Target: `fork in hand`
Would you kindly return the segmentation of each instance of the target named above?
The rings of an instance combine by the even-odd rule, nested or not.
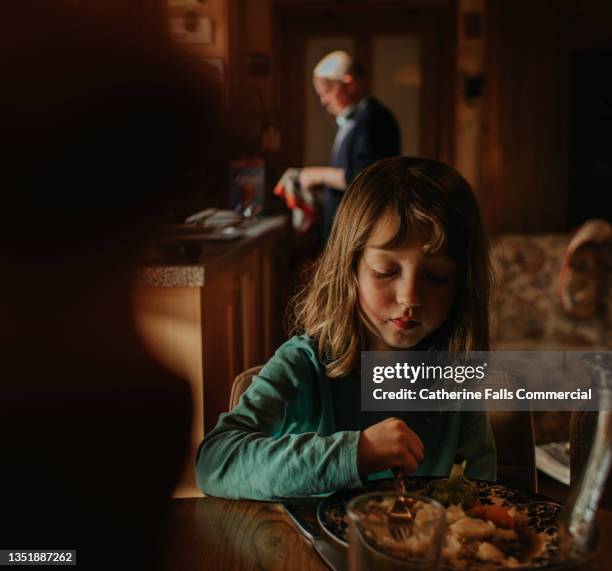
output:
[[[410,527],[413,517],[406,496],[407,492],[401,471],[398,469],[393,469],[397,497],[391,506],[388,511],[390,531],[393,538],[397,541],[406,541],[410,536]]]

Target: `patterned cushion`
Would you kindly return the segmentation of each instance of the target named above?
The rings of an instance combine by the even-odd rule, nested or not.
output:
[[[609,279],[612,267],[612,255],[609,248],[600,248],[598,256],[604,270],[603,296],[597,312],[593,317],[584,319],[572,318],[564,313],[556,293],[563,255],[571,237],[567,234],[526,235],[510,234],[497,237],[492,242],[492,263],[495,280],[491,310],[491,339],[493,348],[512,350],[561,350],[612,349],[612,280]]]

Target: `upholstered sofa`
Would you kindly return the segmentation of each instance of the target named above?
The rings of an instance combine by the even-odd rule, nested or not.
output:
[[[571,317],[562,308],[557,292],[562,261],[571,236],[567,234],[547,234],[537,235],[507,234],[492,239],[492,262],[495,280],[491,311],[491,341],[493,350],[612,350],[612,280],[608,278],[602,285],[596,314],[588,318]],[[612,276],[612,248],[607,246],[597,246],[597,257],[603,268],[602,277]]]
[[[570,234],[552,234],[532,235],[508,234],[493,238],[491,256],[495,280],[491,309],[491,345],[494,350],[612,350],[612,249],[609,244],[596,247],[598,261],[602,265],[600,275],[602,279],[597,311],[591,318],[579,318],[570,316],[563,309],[557,292],[563,258],[571,238]],[[575,442],[583,438],[570,433],[570,412],[534,412],[535,441],[539,444],[570,439]]]

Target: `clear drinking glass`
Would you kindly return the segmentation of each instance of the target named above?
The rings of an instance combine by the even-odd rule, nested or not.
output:
[[[608,353],[589,353],[581,358],[589,369],[592,377],[592,385],[597,393],[599,401],[599,409],[596,428],[590,454],[581,479],[573,488],[559,519],[560,550],[563,557],[577,562],[586,561],[594,554],[597,546],[596,518],[598,507],[612,467],[612,356]]]
[[[347,509],[349,520],[349,571],[380,571],[395,570],[434,571],[440,569],[442,544],[445,530],[445,509],[435,500],[414,494],[405,494],[413,518],[406,521],[400,521],[389,517],[388,511],[398,496],[391,492],[372,492],[358,496],[349,502]]]

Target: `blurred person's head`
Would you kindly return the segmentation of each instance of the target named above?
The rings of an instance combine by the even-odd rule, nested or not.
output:
[[[27,3],[11,3],[3,14],[0,37],[0,50],[15,57],[3,57],[0,67],[4,85],[0,110],[2,129],[2,157],[6,163],[0,172],[0,184],[7,189],[2,210],[7,213],[0,228],[7,262],[21,269],[12,273],[17,290],[39,287],[40,276],[44,274],[47,284],[58,283],[56,302],[45,307],[49,322],[54,304],[60,321],[61,307],[79,300],[70,294],[70,288],[79,289],[84,300],[88,289],[96,290],[97,306],[106,321],[124,314],[107,310],[103,300],[116,294],[127,298],[126,280],[130,280],[153,228],[160,222],[177,222],[174,212],[185,213],[185,201],[190,198],[194,173],[203,187],[196,190],[204,195],[214,189],[215,180],[220,180],[223,152],[221,97],[196,67],[159,41],[153,42],[82,16],[75,10],[60,8],[55,2],[36,2],[36,18],[27,17]],[[106,290],[98,285],[108,278]]]
[[[337,117],[345,110],[358,102],[364,96],[364,75],[363,68],[348,53],[339,50],[327,54],[315,67],[313,71],[313,86],[322,106],[331,114]]]
[[[88,569],[87,555],[105,569],[118,545],[130,546],[132,559],[144,558],[144,546],[150,547],[185,459],[189,439],[191,405],[189,387],[162,368],[145,352],[136,330],[131,304],[134,280],[151,229],[171,212],[180,210],[190,188],[190,174],[214,181],[224,153],[219,96],[195,66],[172,53],[168,46],[87,18],[78,10],[60,6],[60,1],[41,0],[7,3],[0,20],[0,73],[4,81],[0,98],[0,184],[4,190],[0,231],[3,266],[0,309],[4,321],[0,338],[3,384],[0,423],[3,456],[14,460],[0,477],[2,547],[36,544],[43,547],[98,545],[107,547],[78,555]]]
[[[147,41],[83,16],[75,10],[59,7],[57,2],[36,1],[36,18],[29,17],[26,2],[9,3],[0,22],[0,50],[5,54],[0,63],[3,86],[0,109],[2,168],[0,172],[0,185],[5,189],[2,207],[5,214],[1,227],[3,258],[7,267],[3,299],[20,300],[6,305],[8,325],[0,336],[6,345],[28,349],[23,339],[44,340],[39,349],[54,355],[54,359],[71,358],[69,352],[55,346],[67,322],[73,321],[73,330],[83,329],[73,353],[97,351],[92,337],[108,338],[108,330],[121,331],[128,337],[131,288],[145,249],[151,246],[155,226],[182,209],[191,192],[193,174],[211,183],[197,191],[210,192],[223,164],[224,143],[219,93],[195,66],[160,41]],[[46,294],[40,296],[43,282]]]
[[[36,18],[26,16],[26,7],[12,2],[2,17],[0,45],[5,56],[0,64],[3,80],[2,130],[3,154],[7,164],[0,175],[3,185],[11,189],[3,206],[13,221],[26,222],[33,233],[39,232],[49,241],[68,239],[73,249],[92,251],[93,242],[103,239],[105,246],[122,239],[125,250],[138,240],[139,228],[161,221],[180,210],[189,191],[190,176],[214,176],[222,150],[220,98],[199,70],[160,42],[147,41],[135,33],[131,36],[57,6],[58,2],[36,2]],[[211,192],[211,188],[200,188],[201,193]]]

